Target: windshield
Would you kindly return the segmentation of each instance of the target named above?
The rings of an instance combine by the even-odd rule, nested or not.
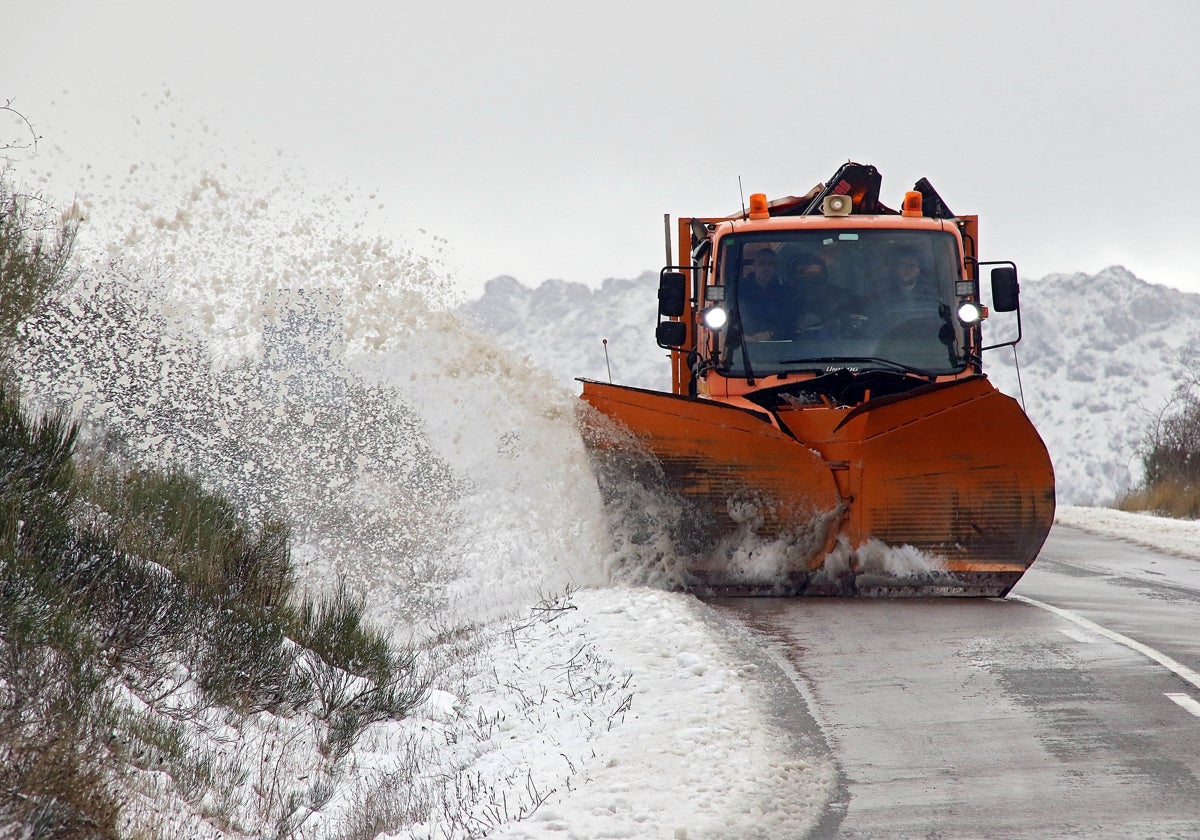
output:
[[[963,369],[963,329],[956,316],[955,281],[959,279],[959,261],[954,237],[946,232],[871,229],[773,232],[725,236],[718,257],[719,280],[725,285],[730,318],[720,349],[720,369],[731,376],[758,376],[787,371],[851,368],[909,369],[930,374],[952,373]]]

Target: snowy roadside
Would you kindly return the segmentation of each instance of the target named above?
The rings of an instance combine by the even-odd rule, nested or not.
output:
[[[426,764],[424,784],[457,775],[458,792],[451,792],[447,805],[463,807],[460,829],[477,828],[480,836],[514,838],[738,838],[804,836],[819,820],[836,784],[836,767],[817,734],[792,731],[769,710],[779,707],[782,675],[747,641],[730,636],[705,605],[690,596],[646,589],[612,588],[575,591],[564,608],[496,635],[480,653],[488,665],[465,685],[465,698],[436,690],[424,711],[406,725],[409,738],[419,729],[430,741],[432,765]],[[379,729],[373,745],[367,738],[357,748],[359,762],[384,767],[399,732]],[[385,838],[441,838],[447,825],[429,823]]]
[[[1182,557],[1200,559],[1200,521],[1169,518],[1099,507],[1059,506],[1056,511],[1055,522],[1099,535],[1123,539],[1149,548]]]

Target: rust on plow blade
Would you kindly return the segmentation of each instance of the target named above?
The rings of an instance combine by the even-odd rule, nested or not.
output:
[[[619,493],[632,472],[678,500],[682,518],[675,537],[689,558],[685,586],[695,591],[713,594],[807,595],[943,595],[1004,596],[1034,561],[1052,525],[1055,504],[1053,472],[1045,446],[1019,406],[981,375],[929,384],[848,407],[786,399],[789,383],[742,405],[584,380],[582,398],[611,424],[593,414],[586,439],[608,493]]]

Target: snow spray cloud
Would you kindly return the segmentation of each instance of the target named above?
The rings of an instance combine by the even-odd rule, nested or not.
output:
[[[401,388],[423,417],[431,447],[466,483],[452,511],[456,527],[443,555],[444,567],[451,571],[450,600],[462,614],[486,618],[511,609],[511,605],[572,587],[602,585],[606,579],[604,560],[608,546],[600,500],[574,422],[575,398],[546,374],[484,338],[451,313],[425,314],[420,328],[395,331],[384,352],[361,355],[353,364],[363,377]]]
[[[342,576],[355,591],[380,591],[379,577],[394,619],[413,619],[437,607],[430,588],[439,576],[433,553],[442,534],[427,524],[456,492],[457,480],[424,442],[422,424],[395,391],[365,384],[346,373],[346,321],[368,338],[385,296],[421,302],[425,266],[382,245],[334,236],[331,241],[270,250],[273,220],[263,202],[204,177],[189,192],[172,225],[152,226],[126,237],[117,255],[86,254],[80,283],[66,299],[26,327],[21,375],[33,397],[78,416],[95,440],[131,463],[160,468],[183,467],[232,498],[253,519],[277,515],[291,523],[302,580],[320,590]],[[318,240],[319,219],[303,219],[287,208],[288,234],[274,237]]]
[[[91,245],[80,256],[83,279],[71,295],[25,329],[21,373],[33,398],[71,412],[108,448],[136,463],[158,467],[184,466],[230,496],[252,517],[280,515],[292,524],[300,582],[319,591],[339,578],[367,596],[371,615],[408,633],[488,619],[523,607],[541,595],[604,581],[601,511],[574,425],[572,396],[527,364],[488,342],[448,312],[453,287],[436,259],[360,231],[362,201],[309,193],[291,181],[271,186],[225,171],[167,183],[146,174],[142,203],[114,205],[120,196],[88,198]]]

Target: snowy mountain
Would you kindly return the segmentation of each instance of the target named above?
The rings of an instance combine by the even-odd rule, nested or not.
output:
[[[1141,478],[1137,449],[1153,416],[1166,404],[1191,352],[1200,342],[1200,297],[1143,281],[1122,267],[1114,266],[1095,274],[1052,275],[1022,283],[1023,337],[1015,352],[1005,347],[984,354],[989,375],[1003,391],[1022,400],[1048,446],[1056,469],[1060,504],[1106,504]],[[460,312],[511,349],[570,385],[576,376],[599,379],[613,382],[660,389],[670,385],[665,353],[654,343],[657,273],[648,272],[633,280],[608,279],[597,289],[553,279],[531,289],[508,276],[490,280],[480,298],[461,307]],[[997,326],[987,341],[1001,340],[1003,328]]]

